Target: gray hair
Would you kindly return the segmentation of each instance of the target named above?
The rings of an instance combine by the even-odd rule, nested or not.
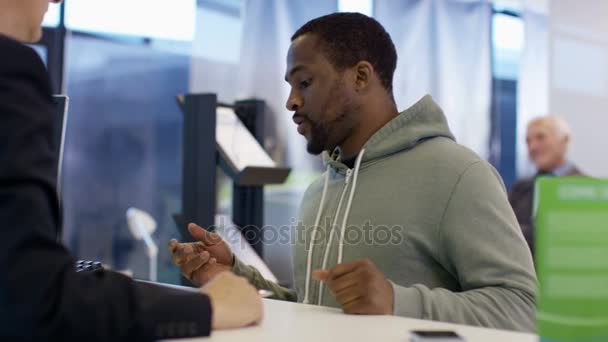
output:
[[[546,115],[548,116],[543,116],[535,118],[529,122],[528,127],[536,124],[545,123],[549,125],[556,135],[569,139],[571,136],[571,130],[567,122],[562,118],[558,116],[552,115]]]

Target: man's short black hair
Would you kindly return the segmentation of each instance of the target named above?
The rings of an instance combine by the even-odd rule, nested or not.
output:
[[[385,88],[390,92],[392,91],[392,83],[397,61],[396,49],[389,35],[379,22],[374,19],[359,13],[334,13],[311,20],[298,29],[292,37],[291,41],[305,34],[315,34],[319,39],[321,49],[326,55],[332,65],[339,70],[356,65],[359,61],[367,61],[373,66]]]

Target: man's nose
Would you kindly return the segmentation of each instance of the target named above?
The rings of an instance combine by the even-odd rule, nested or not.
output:
[[[302,106],[302,100],[300,96],[293,91],[290,94],[286,103],[286,107],[289,111],[293,111],[295,112],[299,110]]]

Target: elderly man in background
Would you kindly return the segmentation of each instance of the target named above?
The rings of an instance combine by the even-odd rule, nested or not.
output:
[[[530,249],[534,254],[534,226],[532,218],[532,213],[534,193],[534,186],[536,178],[540,176],[579,176],[583,175],[579,170],[567,157],[567,150],[571,137],[570,128],[564,120],[555,116],[545,116],[534,119],[528,124],[526,138],[529,156],[538,172],[532,177],[517,181],[511,188],[509,195],[509,199]]]

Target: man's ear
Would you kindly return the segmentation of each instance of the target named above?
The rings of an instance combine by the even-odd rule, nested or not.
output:
[[[361,61],[356,64],[354,69],[356,78],[356,90],[361,91],[367,88],[371,82],[375,72],[373,67],[370,62],[365,61]]]

